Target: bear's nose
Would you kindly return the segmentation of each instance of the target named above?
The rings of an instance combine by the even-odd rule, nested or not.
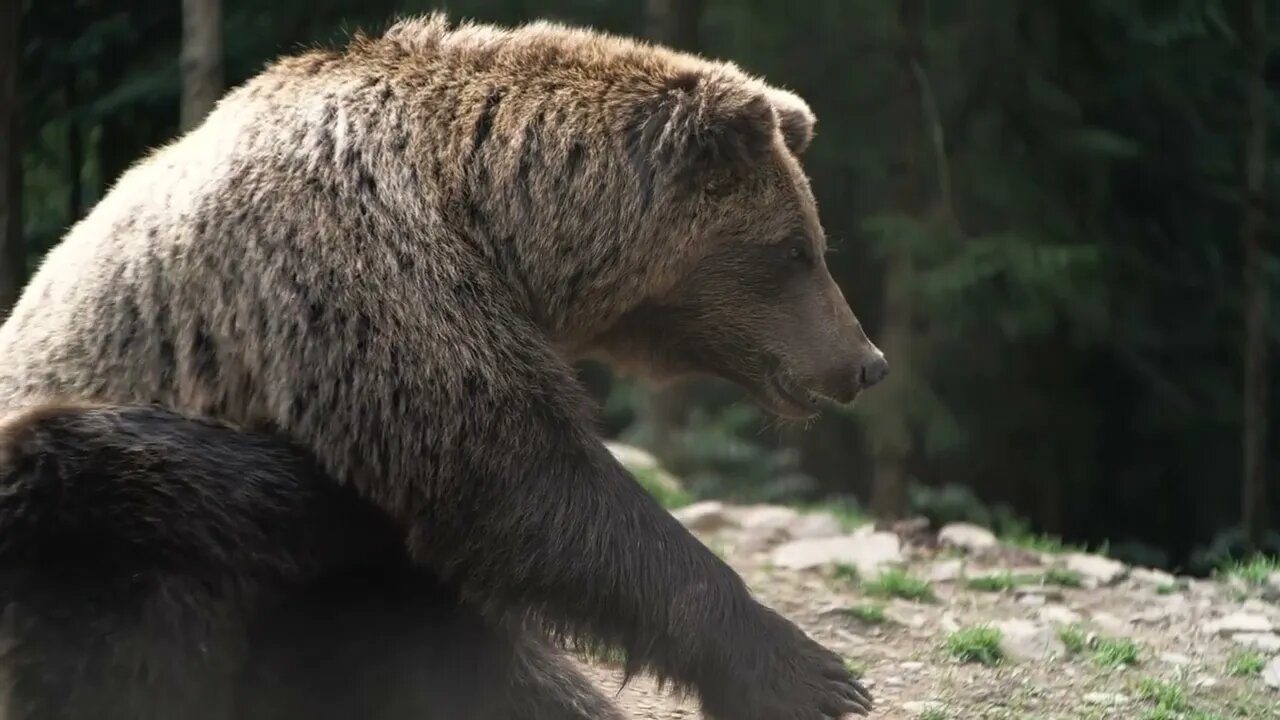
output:
[[[863,364],[860,370],[860,375],[861,383],[864,388],[868,388],[877,384],[888,376],[890,369],[886,359],[882,353],[877,352],[873,358]]]

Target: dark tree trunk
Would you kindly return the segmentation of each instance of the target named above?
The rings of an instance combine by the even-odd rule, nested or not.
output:
[[[75,72],[68,72],[65,79],[65,97],[68,116],[67,122],[68,182],[68,225],[78,221],[83,211],[83,194],[82,173],[84,162],[84,147],[81,126],[75,115],[79,102]]]
[[[1244,271],[1243,281],[1245,314],[1243,350],[1243,484],[1242,513],[1247,536],[1255,548],[1261,544],[1267,525],[1267,488],[1266,467],[1268,420],[1267,312],[1268,290],[1265,274],[1264,188],[1267,134],[1265,63],[1267,52],[1266,0],[1253,0],[1251,23],[1251,75],[1248,96],[1247,131],[1244,162],[1246,171],[1243,227]]]
[[[646,33],[651,40],[688,51],[697,51],[700,46],[700,26],[705,7],[705,0],[646,0]]]
[[[180,62],[182,77],[181,128],[184,132],[197,125],[212,108],[223,92],[223,57],[221,0],[183,0],[182,7],[183,36]]]
[[[877,520],[900,519],[907,511],[908,465],[914,445],[908,411],[908,393],[912,384],[917,334],[914,329],[913,293],[914,271],[912,258],[904,248],[891,249],[885,261],[884,314],[880,344],[894,370],[885,386],[877,389],[883,396],[876,405],[881,408],[872,423],[873,482],[870,507]],[[896,88],[890,113],[900,138],[898,153],[892,172],[895,182],[892,195],[893,211],[922,219],[926,216],[924,185],[926,132],[919,70],[923,64],[924,0],[902,0],[899,6],[899,38]]]
[[[5,318],[16,301],[26,278],[26,249],[23,235],[21,201],[22,197],[20,95],[19,85],[21,52],[19,25],[21,18],[21,0],[0,0],[0,322]]]

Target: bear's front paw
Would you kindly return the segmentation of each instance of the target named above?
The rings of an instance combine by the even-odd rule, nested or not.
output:
[[[789,621],[766,610],[763,631],[728,641],[730,648],[725,667],[716,674],[717,680],[702,688],[703,709],[708,716],[717,720],[835,720],[867,715],[872,707],[872,699],[868,691],[856,680],[839,656],[815,642]]]

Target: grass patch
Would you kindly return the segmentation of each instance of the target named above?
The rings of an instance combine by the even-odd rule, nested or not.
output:
[[[1011,572],[1003,572],[990,575],[973,577],[966,580],[966,587],[972,590],[987,592],[1007,592],[1013,590],[1019,583],[1018,579]]]
[[[1157,595],[1165,596],[1174,594],[1177,590],[1177,586],[1176,583],[1163,583],[1154,588]]]
[[[691,504],[694,500],[693,496],[682,488],[672,487],[659,469],[645,467],[643,468],[630,468],[631,472],[636,481],[666,509],[677,509]]]
[[[932,601],[935,597],[932,587],[929,581],[913,577],[901,569],[894,568],[883,571],[876,579],[864,583],[862,587],[865,592],[874,596],[900,598],[918,602],[925,601]]]
[[[848,583],[857,583],[860,577],[857,567],[851,564],[843,563],[837,563],[832,569],[832,576],[837,580]]]
[[[1239,677],[1260,675],[1267,663],[1266,657],[1254,651],[1238,651],[1227,660],[1226,671],[1228,675]]]
[[[1076,624],[1072,624],[1062,628],[1058,632],[1059,639],[1063,644],[1068,654],[1073,655],[1077,655],[1085,651],[1088,646],[1088,638],[1083,628]]]
[[[1180,713],[1189,710],[1190,706],[1186,699],[1182,686],[1176,683],[1161,681],[1145,677],[1138,685],[1138,694],[1144,700],[1155,704],[1157,710],[1162,710],[1174,713]]]
[[[1075,588],[1081,587],[1083,583],[1082,575],[1078,571],[1072,570],[1066,568],[1054,567],[1045,572],[1043,578],[1044,584]]]
[[[856,502],[828,502],[810,505],[801,508],[803,513],[826,513],[832,515],[845,532],[849,532],[874,521]]]
[[[884,606],[875,604],[859,604],[851,607],[845,610],[845,614],[861,622],[868,624],[882,624],[887,621]]]
[[[923,711],[919,716],[919,720],[948,720],[948,716],[945,709],[934,707],[930,707]]]
[[[1238,579],[1249,585],[1256,586],[1261,586],[1267,583],[1272,573],[1280,572],[1280,557],[1257,554],[1245,560],[1230,562],[1220,568],[1220,574],[1228,578]]]
[[[851,659],[844,659],[844,665],[847,670],[855,680],[860,680],[866,675],[866,669],[863,664]]]
[[[1105,668],[1115,668],[1124,667],[1136,664],[1139,658],[1139,649],[1136,643],[1126,638],[1112,638],[1100,636],[1094,639],[1092,646],[1095,662]]]
[[[1049,554],[1064,554],[1070,552],[1085,552],[1084,548],[1066,543],[1060,537],[1044,534],[1017,533],[1002,536],[1001,540],[1004,544],[1034,552]]]
[[[957,630],[949,634],[946,643],[947,652],[961,662],[988,665],[997,665],[1004,659],[1000,644],[1002,638],[998,629],[987,625],[979,625]]]

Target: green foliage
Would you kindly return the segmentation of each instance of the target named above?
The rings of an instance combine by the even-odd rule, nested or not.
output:
[[[860,575],[857,567],[851,564],[843,563],[837,563],[832,568],[832,576],[836,579],[845,583],[854,584],[858,582]]]
[[[650,468],[636,468],[631,470],[634,478],[667,509],[677,509],[693,502],[693,497],[682,488],[669,482],[660,469]]]
[[[1100,636],[1093,639],[1092,646],[1095,662],[1105,668],[1115,668],[1128,666],[1136,664],[1139,659],[1139,648],[1135,642],[1126,638],[1115,638]]]
[[[859,604],[846,609],[845,614],[861,622],[868,624],[883,624],[887,619],[884,606],[876,604]]]
[[[1280,573],[1280,557],[1256,554],[1244,560],[1225,562],[1220,569],[1220,574],[1227,578],[1237,579],[1249,585],[1257,586],[1265,585],[1273,574]]]
[[[905,330],[891,382],[817,423],[821,439],[803,444],[723,382],[693,385],[662,459],[694,496],[812,501],[826,493],[868,495],[870,471],[893,444],[915,476],[910,508],[937,521],[974,521],[1029,549],[1057,553],[1064,543],[1030,534],[1032,525],[1060,528],[1069,538],[1132,537],[1117,551],[1205,572],[1257,551],[1280,553],[1280,532],[1253,548],[1225,528],[1236,508],[1218,499],[1234,491],[1243,400],[1238,385],[1243,161],[1249,156],[1245,109],[1247,4],[1212,0],[1153,2],[999,0],[995,5],[932,3],[919,28],[919,69],[928,86],[902,82],[898,5],[870,0],[802,3],[709,0],[701,30],[701,52],[734,61],[804,95],[820,119],[816,141],[804,159],[832,247],[827,263],[874,340]],[[23,222],[32,263],[99,198],[127,165],[178,133],[180,3],[29,1],[23,3]],[[356,27],[377,31],[393,17],[440,6],[435,0],[281,0],[275,3],[224,0],[227,81],[236,85],[278,55],[310,45],[339,43]],[[547,17],[637,36],[645,31],[645,3],[592,0],[451,0],[450,15],[504,23]],[[649,395],[631,382],[616,381],[601,397],[609,431],[649,448],[657,437]],[[889,286],[901,288],[911,310],[900,327],[885,327]],[[1186,546],[1188,528],[1204,528],[1190,559],[1151,551]],[[1269,244],[1266,275],[1273,298],[1280,298],[1280,266]],[[1280,137],[1275,86],[1266,102],[1270,137]],[[887,257],[905,257],[907,271],[889,279]],[[1272,337],[1280,337],[1279,309],[1269,314]],[[1272,392],[1272,418],[1280,417],[1280,392]],[[1275,207],[1271,179],[1264,207]]]
[[[998,629],[985,625],[978,625],[959,629],[949,634],[946,643],[946,649],[951,656],[962,662],[989,665],[999,665],[1004,658],[1000,645],[1002,637]]]
[[[862,588],[867,594],[883,597],[893,597],[920,602],[929,602],[935,599],[931,584],[926,580],[913,577],[903,570],[896,568],[883,570],[874,580],[863,583]]]
[[[1076,624],[1072,624],[1059,629],[1058,636],[1068,654],[1073,655],[1077,655],[1085,651],[1088,646],[1088,637],[1083,628]]]
[[[1143,678],[1138,685],[1139,694],[1141,698],[1156,705],[1154,712],[1159,713],[1164,713],[1168,715],[1149,715],[1146,717],[1173,717],[1190,709],[1184,690],[1182,686],[1172,682],[1156,680],[1151,678]]]
[[[1228,660],[1226,666],[1227,674],[1233,676],[1252,676],[1260,674],[1267,664],[1267,658],[1259,653],[1252,651],[1236,651]]]
[[[1055,567],[1051,567],[1043,574],[1043,583],[1050,585],[1055,585],[1063,587],[1080,587],[1083,582],[1082,576],[1079,572],[1065,568]]]

